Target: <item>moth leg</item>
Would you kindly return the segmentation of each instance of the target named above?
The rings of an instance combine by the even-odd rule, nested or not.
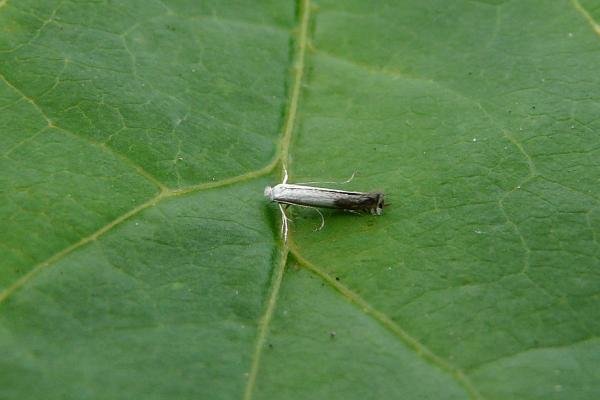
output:
[[[286,203],[277,203],[281,206],[279,207],[283,207],[284,212],[288,210],[288,208],[292,206],[292,204]],[[288,216],[287,217],[287,213],[285,213],[286,217],[289,222],[293,222],[293,219]]]
[[[314,210],[320,215],[321,219],[321,223],[319,227],[314,229],[314,231],[318,231],[322,229],[325,225],[325,221],[324,217],[322,213],[317,207],[309,206],[304,205],[296,204],[296,206],[306,208],[312,209]],[[290,221],[292,220],[288,218],[289,222]],[[281,203],[280,206],[281,208]]]
[[[278,206],[280,210],[282,218],[282,222],[281,233],[284,238],[284,243],[287,243],[287,240],[289,228],[288,220],[289,220],[282,205],[283,204],[278,203]]]
[[[315,212],[316,210],[319,215],[320,215],[321,219],[321,223],[319,227],[315,229],[315,231],[319,231],[322,230],[325,225],[325,221],[324,217],[322,213],[318,208],[314,208]]]

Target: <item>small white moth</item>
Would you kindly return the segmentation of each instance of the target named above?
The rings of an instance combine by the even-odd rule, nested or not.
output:
[[[283,182],[273,187],[267,186],[264,191],[265,196],[268,200],[278,203],[282,216],[283,221],[282,228],[284,236],[284,240],[287,241],[288,225],[288,219],[282,205],[295,205],[314,208],[321,216],[322,220],[321,229],[324,224],[323,215],[318,211],[317,207],[347,210],[354,212],[366,212],[375,215],[382,215],[384,204],[384,194],[380,192],[359,192],[339,190],[319,187],[315,187],[302,184],[287,184],[288,175],[286,170]]]

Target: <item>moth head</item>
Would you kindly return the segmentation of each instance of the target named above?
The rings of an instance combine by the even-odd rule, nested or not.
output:
[[[271,201],[273,201],[273,190],[271,186],[266,186],[264,190],[264,196]]]

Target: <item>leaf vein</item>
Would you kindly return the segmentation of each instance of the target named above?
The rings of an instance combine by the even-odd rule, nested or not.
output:
[[[578,0],[571,0],[571,2],[574,7],[586,20],[590,25],[596,34],[600,35],[600,24],[597,23],[589,13],[581,4]]]
[[[40,114],[45,120],[47,124],[47,128],[54,128],[66,133],[80,140],[84,140],[95,146],[99,147],[104,151],[110,153],[133,169],[139,174],[154,184],[161,190],[165,190],[166,186],[163,184],[155,177],[138,164],[129,158],[113,149],[113,148],[102,143],[100,143],[84,135],[79,135],[65,128],[57,126],[37,103],[34,99],[28,96],[21,90],[8,81],[4,75],[0,71],[0,79],[8,86],[20,95],[25,100],[31,104]],[[20,145],[28,141],[29,140],[24,140]],[[10,151],[14,150],[15,146]]]
[[[44,269],[51,266],[72,252],[97,239],[118,225],[148,208],[156,205],[163,200],[174,197],[225,186],[249,180],[263,176],[271,172],[276,165],[278,158],[275,158],[272,162],[263,168],[240,175],[218,181],[210,182],[181,189],[174,190],[166,188],[156,195],[145,202],[123,214],[86,237],[56,253],[37,265],[31,270],[7,288],[0,292],[0,305],[11,295],[37,275]]]
[[[259,369],[262,352],[267,335],[270,323],[272,319],[275,309],[287,261],[289,252],[288,246],[283,246],[280,255],[278,263],[275,268],[266,309],[259,323],[258,333],[253,355],[252,362],[248,378],[243,397],[244,400],[250,400],[254,390]]]
[[[596,336],[591,336],[569,343],[561,344],[553,346],[552,345],[548,346],[531,347],[520,351],[502,356],[497,358],[493,360],[486,361],[468,368],[468,372],[471,373],[475,372],[480,369],[484,368],[492,364],[515,357],[521,355],[537,351],[546,350],[555,350],[568,349],[575,346],[598,340],[600,337]]]
[[[428,362],[448,373],[465,389],[471,398],[476,399],[482,399],[482,396],[462,370],[452,365],[444,359],[434,353],[406,331],[388,316],[371,305],[364,299],[356,293],[338,281],[326,272],[300,255],[298,250],[292,245],[290,245],[290,252],[299,264],[306,268],[323,280],[335,289],[350,302],[356,305],[367,315],[373,318],[398,337],[419,356]]]
[[[56,253],[44,261],[38,264],[14,283],[0,293],[0,304],[6,300],[11,295],[23,286],[44,269],[52,265],[72,252],[88,243],[93,241],[124,221],[137,214],[143,210],[155,204],[166,195],[162,191],[161,193],[118,217],[90,235],[85,237],[73,244]]]
[[[293,69],[294,73],[293,84],[289,100],[287,113],[283,128],[283,134],[279,144],[278,155],[272,164],[273,168],[278,165],[278,160],[285,166],[289,160],[289,149],[295,124],[305,65],[305,56],[308,40],[308,28],[310,16],[310,0],[299,0],[299,8],[300,14],[298,38]],[[279,263],[275,269],[273,280],[265,313],[261,319],[250,370],[243,396],[243,400],[250,400],[253,394],[259,369],[262,352],[278,296],[289,251],[289,247],[284,243],[282,243],[281,255]]]
[[[50,15],[46,20],[42,21],[41,25],[34,34],[29,40],[13,48],[8,50],[0,51],[2,53],[11,53],[16,51],[23,47],[32,44],[36,40],[37,40],[44,29],[50,22],[55,22],[54,18],[55,18],[56,14],[63,5],[64,1],[61,1],[56,8],[52,11]],[[8,2],[8,0],[3,0],[3,3],[0,3],[0,7],[5,6]]]

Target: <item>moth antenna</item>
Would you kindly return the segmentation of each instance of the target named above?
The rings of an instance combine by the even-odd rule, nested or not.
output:
[[[349,179],[341,183],[350,183],[354,178],[357,172],[356,169],[352,174]]]
[[[288,179],[288,173],[286,168],[284,164],[283,168],[284,172],[284,176],[282,184],[286,184]]]
[[[305,182],[301,182],[295,183],[299,185],[314,184],[343,184],[350,183],[354,178],[358,171],[354,171],[350,178],[346,180],[341,182],[329,181],[317,181]]]

